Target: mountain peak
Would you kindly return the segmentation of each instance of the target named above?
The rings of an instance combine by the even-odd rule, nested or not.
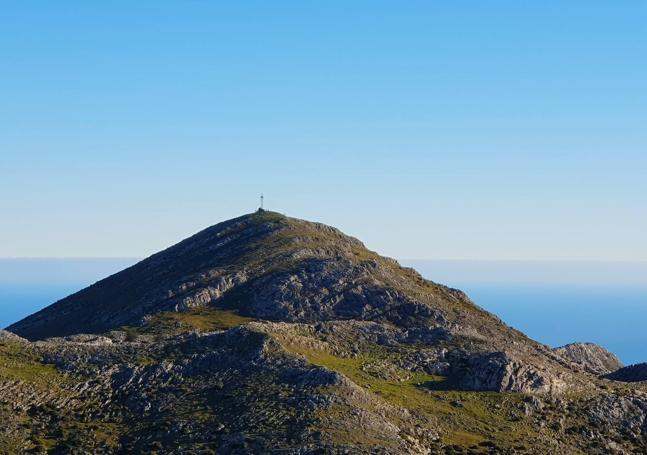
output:
[[[383,257],[367,249],[360,241],[324,224],[301,220],[270,211],[259,210],[212,226],[118,273],[96,283],[10,326],[8,330],[28,339],[38,339],[67,336],[82,333],[104,333],[126,326],[141,326],[159,313],[181,313],[204,309],[217,309],[235,312],[237,317],[274,321],[313,323],[336,320],[379,321],[405,328],[423,338],[443,338],[450,332],[486,340],[501,349],[512,339],[529,340],[471,302],[462,292],[425,280],[414,270],[401,267],[395,260]]]
[[[194,308],[219,303],[233,306],[233,302],[224,302],[226,293],[247,283],[299,268],[299,264],[333,261],[346,266],[379,256],[367,250],[361,242],[329,226],[288,217],[278,213],[265,210],[258,211],[216,224],[124,270],[94,284],[10,326],[9,330],[27,338],[36,339],[57,336],[65,336],[82,332],[97,333],[108,331],[126,325],[138,325],[149,315],[167,311],[184,311]],[[267,307],[263,312],[256,308],[260,314],[269,317]],[[235,292],[239,302],[245,292]]]

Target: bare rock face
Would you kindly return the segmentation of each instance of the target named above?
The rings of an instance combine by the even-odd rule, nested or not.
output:
[[[596,427],[606,427],[609,431],[636,438],[647,436],[647,401],[644,397],[628,396],[622,396],[614,394],[610,394],[600,396],[592,400],[588,406],[587,413],[588,418],[593,422]]]
[[[623,366],[620,360],[615,355],[599,345],[592,343],[573,343],[561,347],[555,348],[554,352],[566,360],[575,364],[590,373],[598,375],[603,375],[617,370]]]
[[[452,382],[455,387],[461,390],[535,393],[539,392],[556,393],[564,388],[565,382],[552,373],[539,367],[526,363],[514,358],[503,352],[496,352],[492,353],[477,353],[469,355],[465,359],[451,362],[450,379],[454,378]]]
[[[647,363],[640,363],[621,368],[605,376],[608,379],[624,382],[638,382],[647,381]]]

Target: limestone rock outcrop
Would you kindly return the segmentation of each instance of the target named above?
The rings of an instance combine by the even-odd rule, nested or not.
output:
[[[623,367],[622,363],[615,354],[596,344],[592,343],[573,343],[553,349],[554,351],[566,360],[582,367],[584,370],[593,374],[604,375]]]

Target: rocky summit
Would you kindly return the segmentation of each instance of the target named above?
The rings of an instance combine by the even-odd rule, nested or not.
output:
[[[621,366],[616,357],[595,345],[577,344],[554,350],[532,340],[474,304],[463,292],[424,279],[416,272],[366,249],[361,242],[331,227],[263,210],[215,225],[0,331],[0,453],[319,454],[643,454],[647,452],[647,387],[644,382],[617,382],[605,375]]]
[[[613,372],[623,367],[623,365],[614,353],[612,353],[602,347],[592,343],[573,343],[560,347],[554,349],[556,353],[566,359],[575,363],[591,373],[601,375]]]

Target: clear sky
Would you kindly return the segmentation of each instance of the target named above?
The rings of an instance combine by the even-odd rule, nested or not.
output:
[[[382,253],[405,259],[647,260],[647,1],[582,0],[529,2],[509,1],[230,1],[13,1],[2,2],[0,17],[0,257],[145,256],[208,225],[256,209],[259,192],[266,194],[267,207],[290,215],[334,224]]]

